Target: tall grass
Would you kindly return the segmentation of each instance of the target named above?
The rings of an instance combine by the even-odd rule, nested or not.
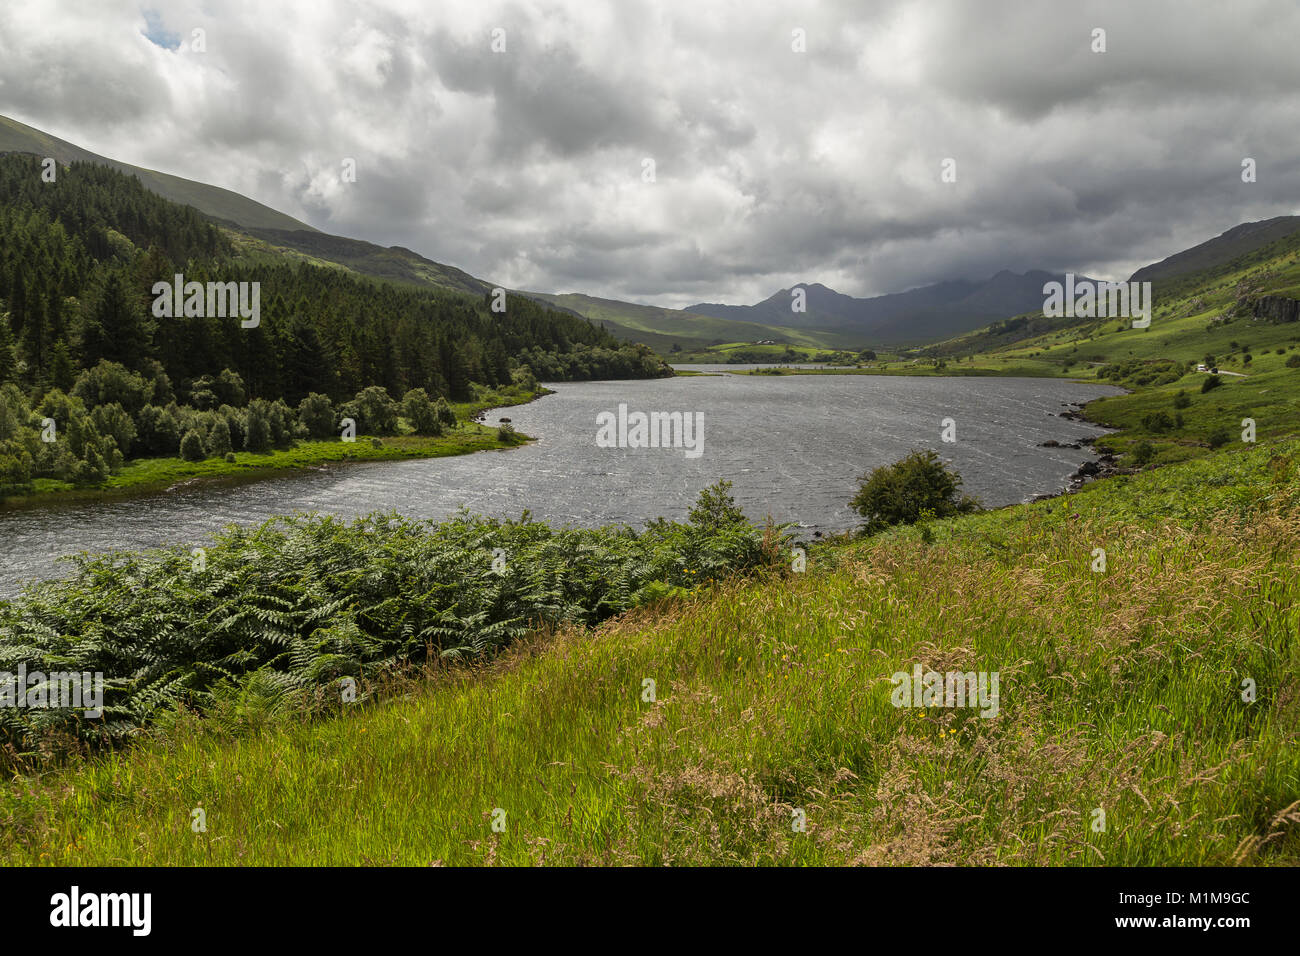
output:
[[[180,716],[152,741],[50,774],[17,779],[0,796],[0,857],[11,863],[288,864],[942,864],[1267,865],[1300,863],[1300,687],[1296,633],[1300,623],[1300,486],[1295,446],[1226,454],[1112,483],[1067,500],[956,519],[812,552],[807,573],[728,581],[632,610],[589,631],[566,623],[538,631],[489,664],[459,665],[390,688],[386,696],[315,722],[288,715],[233,739],[221,721]],[[987,720],[974,710],[892,707],[890,675],[917,663],[927,669],[1001,672],[1000,712]],[[1166,513],[1188,483],[1204,488],[1204,502]],[[1106,572],[1091,570],[1099,546],[1107,551]],[[1253,703],[1242,698],[1247,677],[1258,687]],[[191,825],[201,806],[207,829]]]

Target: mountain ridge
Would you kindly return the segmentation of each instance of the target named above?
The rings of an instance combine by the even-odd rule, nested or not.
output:
[[[0,153],[21,152],[52,158],[65,165],[74,161],[93,162],[139,178],[146,188],[172,201],[192,206],[211,218],[238,224],[246,228],[273,228],[319,232],[314,227],[231,190],[138,166],[103,156],[8,117],[0,114]]]
[[[1033,269],[1021,274],[1004,269],[984,280],[951,279],[895,293],[859,298],[840,293],[820,283],[802,283],[780,290],[761,302],[751,306],[733,306],[707,302],[689,306],[683,311],[728,319],[769,324],[785,324],[796,328],[821,329],[860,336],[864,342],[884,344],[914,344],[943,338],[982,327],[994,321],[1042,308],[1044,283],[1064,280],[1064,275]],[[807,312],[791,312],[792,293],[795,288],[805,289]]]
[[[620,340],[650,344],[663,352],[677,345],[704,346],[758,337],[796,345],[839,347],[870,345],[907,346],[941,342],[1009,318],[1041,311],[1044,283],[1063,280],[1063,275],[1038,269],[1017,273],[1005,268],[984,280],[950,279],[893,293],[857,299],[814,281],[786,288],[753,305],[700,303],[681,309],[667,309],[576,293],[516,292],[550,307],[605,323]],[[80,161],[97,163],[137,177],[145,188],[174,202],[189,205],[223,227],[284,252],[383,280],[480,296],[500,286],[400,246],[385,247],[363,240],[329,234],[238,193],[105,157],[0,114],[0,153],[21,152],[53,157],[61,163]],[[1135,271],[1129,281],[1167,281],[1225,263],[1300,230],[1300,216],[1280,216],[1234,226],[1220,235]],[[802,287],[807,293],[807,312],[791,312],[791,290]]]
[[[1271,242],[1300,231],[1300,216],[1279,216],[1268,219],[1241,223],[1210,239],[1178,252],[1134,272],[1129,281],[1155,281],[1171,279],[1207,268],[1224,265],[1242,255],[1256,250]]]

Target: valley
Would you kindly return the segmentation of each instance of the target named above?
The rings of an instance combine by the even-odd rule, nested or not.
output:
[[[1073,274],[1006,271],[860,300],[811,283],[796,324],[787,287],[760,303],[668,309],[575,293],[514,292],[412,252],[328,235],[235,194],[103,159],[5,119],[0,131],[0,655],[24,673],[104,673],[104,719],[1,708],[0,858],[13,865],[787,865],[1274,866],[1300,861],[1295,619],[1300,478],[1300,218],[1248,222],[1132,274],[1150,287],[1150,322],[1053,309],[1043,287]],[[149,309],[155,282],[174,290],[178,262],[195,283],[259,283],[258,319]],[[992,674],[998,697],[980,712],[891,703],[891,674]],[[941,515],[888,476],[924,450],[956,483]],[[856,504],[873,477],[908,517],[876,524]],[[684,426],[666,449],[632,434],[633,415],[661,424]],[[37,192],[39,158],[58,154],[60,191]],[[190,829],[196,807],[212,829]]]

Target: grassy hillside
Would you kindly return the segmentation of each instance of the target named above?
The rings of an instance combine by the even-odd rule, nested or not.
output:
[[[311,226],[230,190],[147,169],[104,157],[4,116],[0,116],[0,152],[24,152],[57,159],[61,166],[76,161],[87,161],[109,166],[127,174],[137,176],[147,189],[177,203],[192,206],[211,217],[248,228],[316,231]]]
[[[1300,216],[1282,216],[1266,220],[1241,224],[1214,238],[1140,269],[1131,278],[1139,281],[1160,280],[1215,267],[1254,251],[1261,246],[1300,231]]]
[[[490,292],[494,285],[454,267],[435,262],[403,247],[383,247],[367,242],[305,230],[253,229],[251,235],[265,242],[277,252],[291,256],[299,255],[309,260],[340,265],[354,272],[376,278],[412,285],[462,292],[477,296]]]
[[[273,694],[246,700],[238,722],[179,718],[152,741],[48,774],[15,778],[0,791],[0,857],[10,864],[917,864],[1294,865],[1300,862],[1300,655],[1297,651],[1300,539],[1300,442],[1235,448],[1202,460],[1095,485],[1071,498],[970,516],[811,553],[807,572],[733,581],[633,612],[590,633],[576,628],[534,637],[488,668],[440,668],[381,688],[380,699],[322,721],[299,718]],[[890,675],[913,667],[1000,672],[999,712],[892,706]],[[1098,547],[1108,551],[1105,573],[1091,570]],[[1258,687],[1253,703],[1241,697],[1247,677]],[[206,831],[191,827],[197,808],[204,810]]]
[[[1114,383],[1133,389],[1132,394],[1090,402],[1086,413],[1097,422],[1126,429],[1121,436],[1099,440],[1098,448],[1124,452],[1145,441],[1152,444],[1157,464],[1205,454],[1213,443],[1239,439],[1245,418],[1254,419],[1258,437],[1295,435],[1300,425],[1300,323],[1255,318],[1254,302],[1261,297],[1300,298],[1300,233],[1263,244],[1230,261],[1153,284],[1153,322],[1148,329],[1134,329],[1126,319],[1045,319],[1040,315],[1021,316],[913,353],[913,357],[946,363],[948,373],[985,370],[1001,374],[1054,375]],[[1203,392],[1208,374],[1195,369],[1200,364],[1219,368],[1218,387]]]
[[[401,247],[386,248],[372,243],[326,234],[296,219],[232,191],[162,173],[104,157],[0,115],[0,153],[19,152],[56,158],[61,165],[76,161],[94,162],[137,177],[145,188],[172,201],[192,207],[221,223],[240,247],[261,254],[263,261],[305,261],[318,265],[336,265],[361,275],[417,286],[464,292],[479,296],[493,286],[454,267],[440,264]]]

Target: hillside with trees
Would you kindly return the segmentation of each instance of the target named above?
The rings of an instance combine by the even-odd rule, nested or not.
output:
[[[432,421],[425,404],[469,401],[476,389],[594,378],[636,378],[672,374],[647,348],[619,342],[589,321],[522,297],[506,296],[504,311],[493,311],[491,297],[423,289],[365,278],[335,267],[239,254],[238,234],[145,189],[137,179],[100,165],[81,162],[57,169],[55,182],[45,182],[37,156],[0,155],[0,486],[19,489],[36,476],[94,485],[130,457],[180,455],[191,454],[285,446],[302,437],[328,437],[349,416],[367,433],[381,434],[405,407],[416,421]],[[152,287],[181,273],[187,282],[260,283],[259,323],[245,329],[238,317],[196,316],[154,317]],[[52,419],[56,441],[44,427]]]

